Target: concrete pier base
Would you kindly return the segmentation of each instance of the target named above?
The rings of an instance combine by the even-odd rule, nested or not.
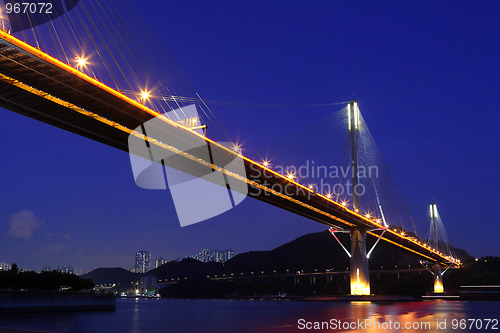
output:
[[[357,228],[351,231],[351,247],[350,270],[350,285],[351,295],[370,295],[369,269],[368,264],[368,260],[366,256],[366,230]]]

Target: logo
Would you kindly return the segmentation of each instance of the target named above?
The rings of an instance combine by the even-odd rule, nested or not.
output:
[[[19,32],[24,30],[31,29],[36,26],[49,22],[63,15],[73,9],[78,4],[79,0],[39,0],[35,1],[23,0],[4,0],[4,6],[0,9],[7,14],[11,29],[13,33]]]
[[[201,125],[200,119],[195,104],[162,114],[173,123],[166,121],[160,117],[153,118],[137,128],[129,135],[128,143],[131,165],[136,185],[145,189],[170,190],[181,227],[201,222],[221,214],[233,208],[244,200],[248,193],[248,185],[231,175],[237,175],[246,177],[245,165],[241,155],[229,152],[232,143],[223,142],[216,144],[206,139],[204,131],[206,127]],[[177,127],[174,123],[183,125]],[[219,146],[229,148],[224,149]]]

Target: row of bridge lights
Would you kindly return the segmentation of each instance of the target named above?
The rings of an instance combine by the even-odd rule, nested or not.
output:
[[[290,172],[289,171],[285,177],[291,181],[298,183],[296,179],[295,173]],[[373,222],[376,222],[377,224],[381,224],[381,220],[380,219],[372,220],[371,218],[371,214],[369,213],[365,213],[365,218],[369,219]],[[241,145],[237,144],[233,144],[233,151],[241,154]],[[263,166],[268,169],[272,168],[271,167],[269,160],[263,160],[261,164]],[[333,196],[332,195],[331,193],[326,193],[325,197],[331,200]],[[340,204],[345,207],[349,206],[348,205],[347,201],[342,201]],[[314,191],[314,187],[311,183],[308,187],[309,190]],[[354,211],[359,214],[359,209],[355,208]]]
[[[443,256],[444,254],[436,249],[431,248],[431,246],[420,241],[416,241],[411,237],[405,236],[404,231],[399,234],[406,239],[418,244],[439,255]],[[373,220],[370,213],[367,213],[363,216],[367,219],[380,225],[382,224],[380,219]],[[295,176],[295,173],[287,172],[286,178],[290,180],[298,183]],[[460,263],[460,260],[448,255],[444,257],[455,263]],[[270,169],[270,164],[268,160],[264,160],[261,164],[266,168]],[[328,193],[324,196],[331,200],[332,198],[332,193]],[[340,204],[345,207],[349,206],[348,205],[347,201],[342,201]],[[314,186],[309,184],[308,188],[313,191]],[[359,214],[359,209],[355,208],[354,211]],[[239,148],[238,149],[241,153],[241,148],[236,145],[234,146]],[[396,233],[397,231],[395,228],[394,230]]]
[[[289,180],[298,183],[296,179],[295,173],[289,172],[288,172],[286,176]],[[381,224],[381,220],[380,219],[372,220],[371,218],[371,214],[370,213],[366,213],[364,217],[371,220],[373,222],[377,222],[375,223]],[[268,160],[264,160],[261,164],[265,167],[269,169],[270,169],[270,164]],[[326,193],[328,194],[324,195],[325,197],[331,200],[332,198],[333,197],[331,193]],[[345,207],[349,206],[348,205],[348,202],[343,200],[340,204]],[[314,191],[314,187],[311,183],[308,187],[309,190]],[[354,211],[359,214],[359,209],[355,208]]]
[[[76,60],[76,68],[81,71],[82,71],[82,69],[88,65],[88,62],[86,58],[82,57],[77,57]],[[145,90],[144,90],[140,92],[141,100],[145,101],[145,100],[149,99],[150,95],[150,92]]]

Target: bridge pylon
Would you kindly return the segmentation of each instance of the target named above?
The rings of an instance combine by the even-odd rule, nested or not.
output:
[[[430,231],[431,237],[429,241],[434,243],[433,245],[435,249],[439,248],[438,224],[438,216],[436,204],[432,203],[430,206],[430,214],[431,220]],[[444,288],[442,274],[441,270],[441,266],[438,262],[434,266],[434,293],[444,293]]]
[[[331,228],[330,231],[344,250],[350,256],[350,295],[370,295],[370,283],[368,259],[370,255],[386,231],[386,226],[372,230],[366,227],[354,227],[349,229],[337,230]],[[360,208],[360,200],[358,188],[359,182],[359,157],[360,123],[360,112],[355,100],[351,100],[347,105],[349,137],[351,155],[352,185],[353,208],[355,212],[359,212]],[[383,230],[377,240],[367,254],[366,240],[367,231]],[[336,236],[335,232],[349,232],[351,243],[351,251],[349,252]]]
[[[350,231],[351,246],[350,265],[350,285],[351,295],[370,295],[370,289],[368,259],[366,252],[366,230],[361,228],[355,228]],[[359,166],[358,159],[359,134],[360,120],[359,110],[356,101],[352,99],[347,106],[348,115],[349,137],[351,152],[352,184],[353,194],[353,206],[356,212],[360,207],[358,191],[359,178],[358,167]]]
[[[447,258],[451,259],[447,262],[437,262],[433,263],[432,270],[423,264],[434,277],[434,286],[433,293],[444,293],[443,276],[448,270],[448,269],[460,264],[460,260],[456,260],[455,254],[451,246],[443,224],[439,215],[436,204],[432,203],[429,210],[430,214],[430,224],[429,233],[427,239],[427,244],[438,250],[441,248],[443,252],[448,254]],[[442,271],[442,265],[448,265],[444,271]]]

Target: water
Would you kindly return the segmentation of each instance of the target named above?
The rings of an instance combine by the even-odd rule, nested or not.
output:
[[[116,312],[92,312],[0,315],[0,327],[6,327],[51,332],[110,333],[114,332],[127,333],[157,333],[172,332],[187,333],[191,332],[202,333],[293,332],[338,332],[343,331],[366,332],[500,332],[500,324],[496,324],[496,330],[485,330],[486,319],[500,319],[500,302],[484,302],[432,301],[383,304],[360,302],[354,303],[332,302],[304,302],[279,300],[184,300],[151,299],[118,299]],[[338,323],[339,320],[353,326],[349,329],[337,329],[333,326],[320,329],[298,329],[319,322]],[[402,325],[409,323],[420,326],[415,329],[396,329],[396,322]],[[470,326],[471,322],[465,323],[468,318],[476,320],[471,328],[460,329],[460,323]],[[362,323],[367,319],[379,324],[358,326],[358,319]],[[442,328],[435,327],[438,321]],[[430,329],[424,326],[430,323]],[[473,328],[481,325],[482,329]]]

